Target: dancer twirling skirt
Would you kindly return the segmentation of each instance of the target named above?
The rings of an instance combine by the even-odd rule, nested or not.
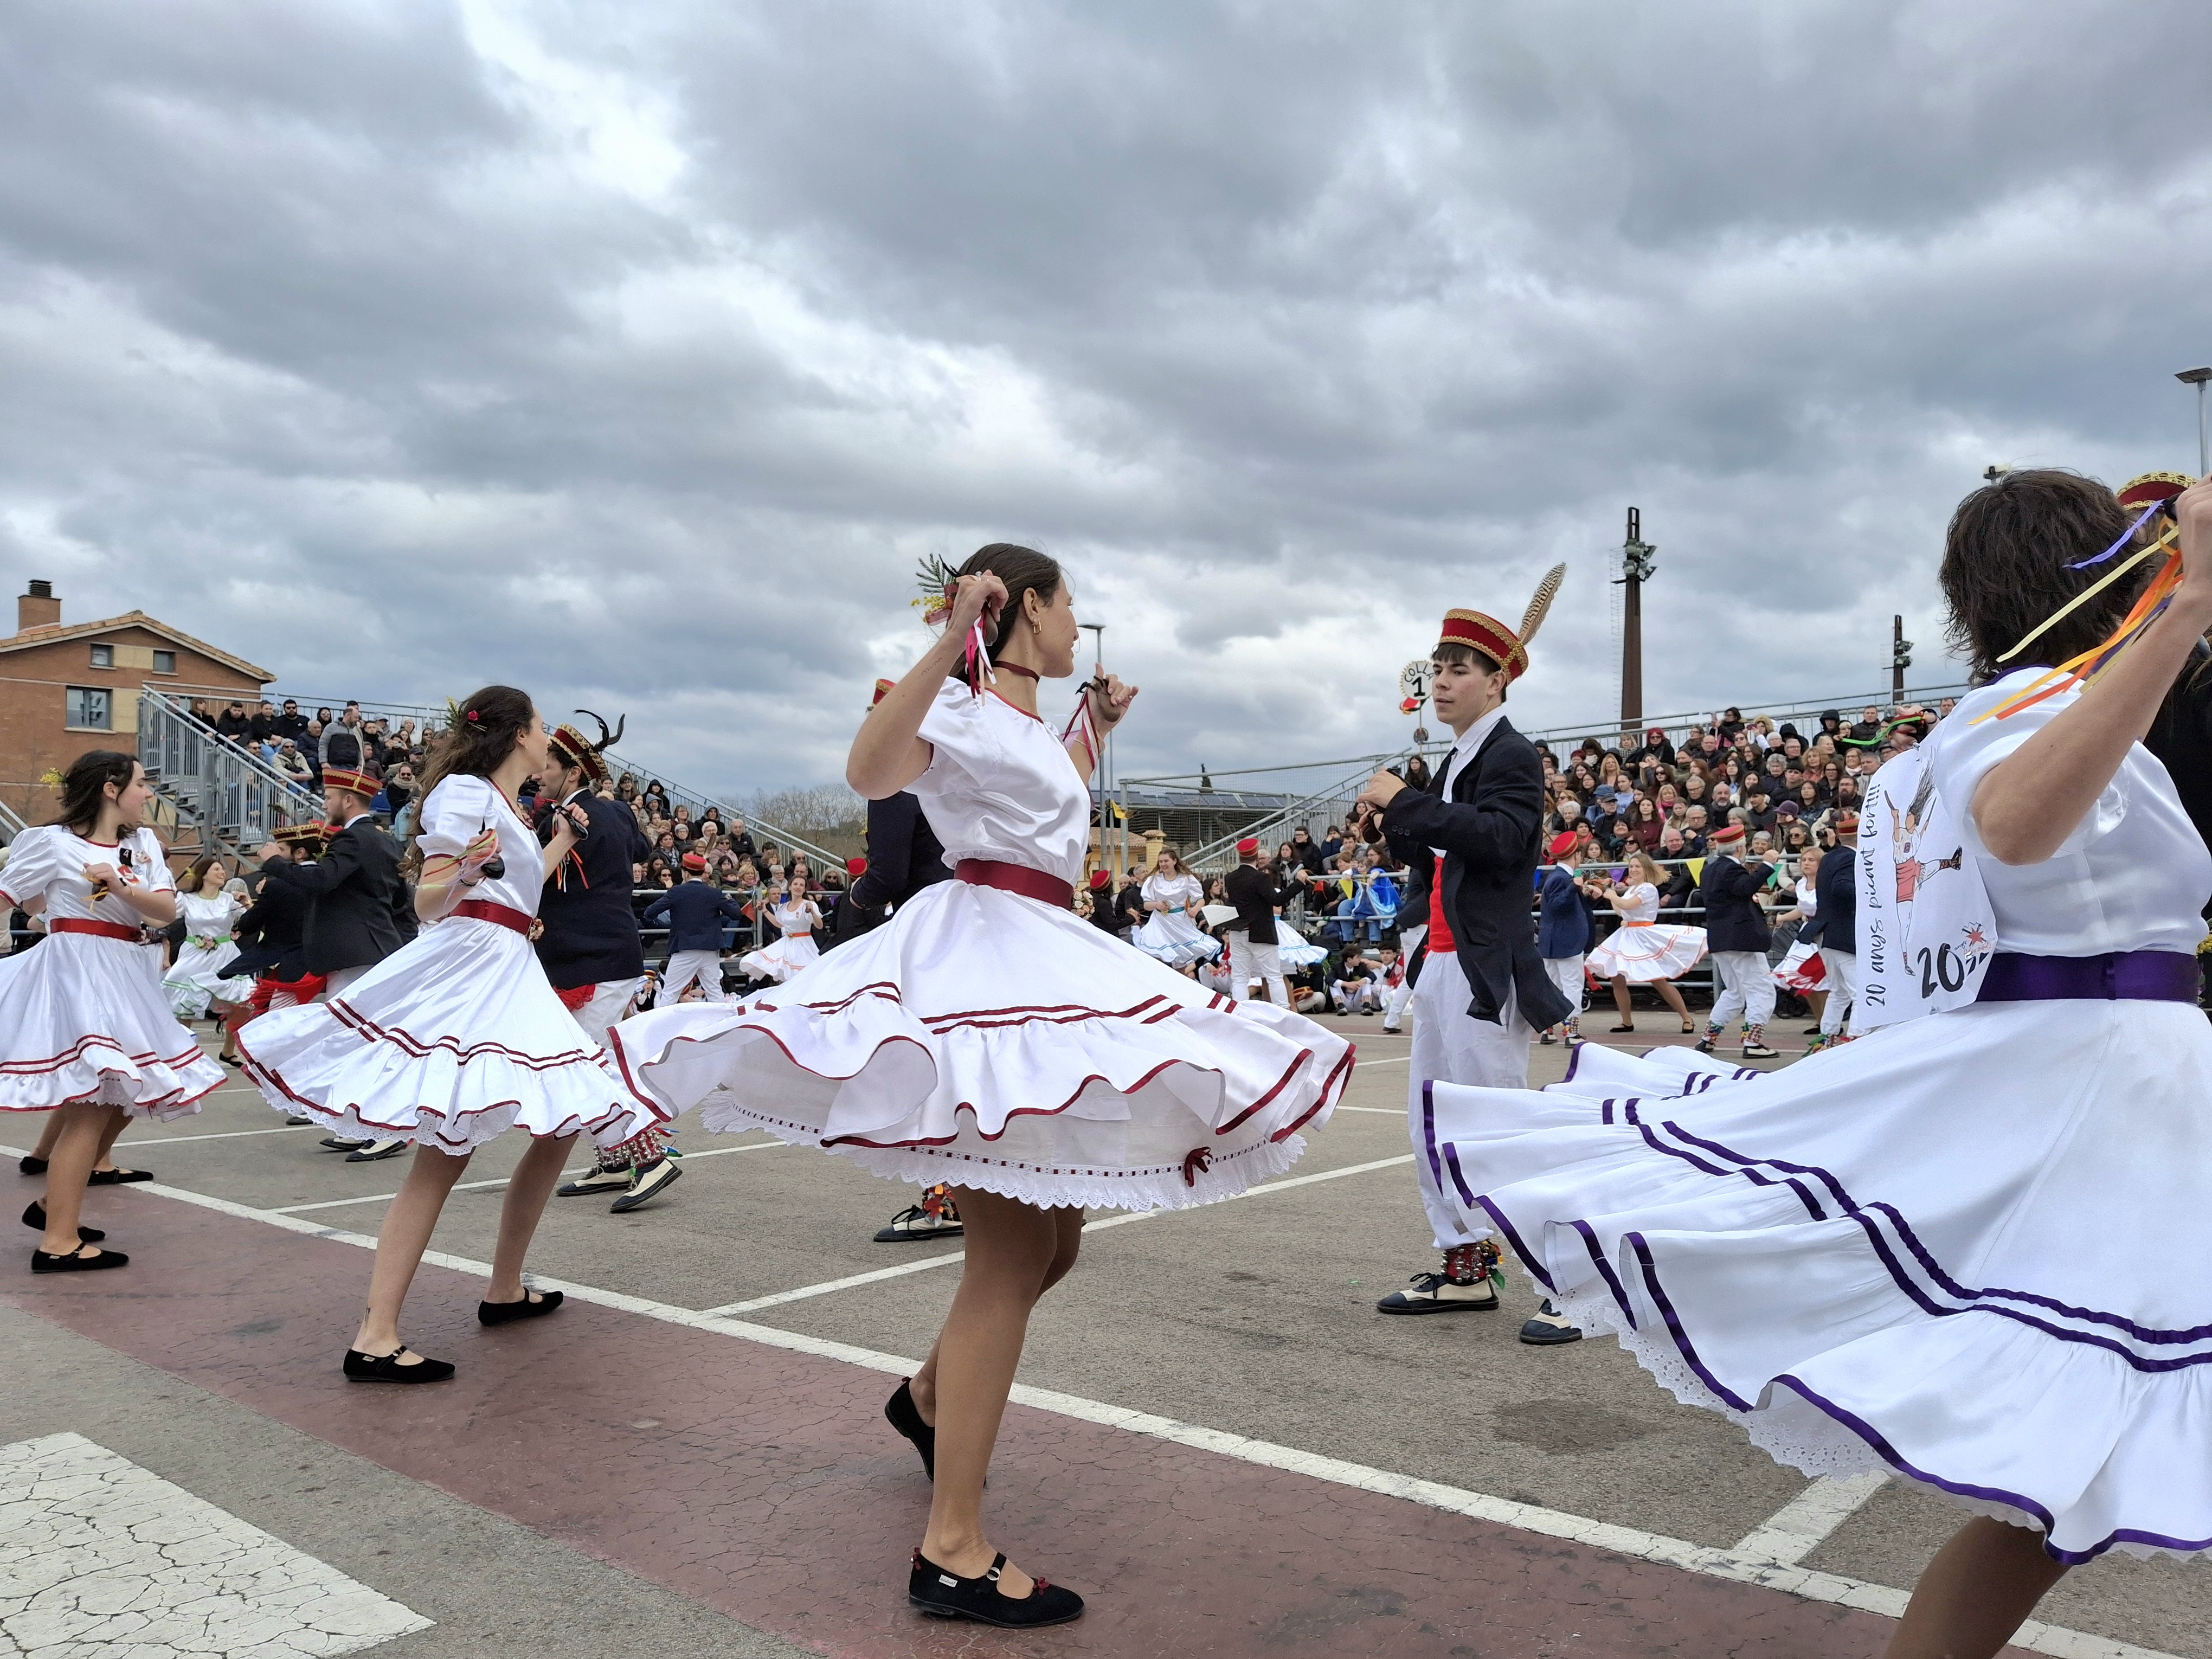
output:
[[[1031,550],[996,544],[971,556],[950,591],[946,635],[868,715],[848,759],[848,780],[872,799],[913,790],[960,878],[921,889],[884,926],[827,955],[789,988],[738,1007],[693,1005],[637,1015],[613,1033],[624,1074],[669,1111],[701,1103],[704,1126],[726,1132],[760,1127],[916,1185],[950,1182],[965,1231],[966,1271],[951,1313],[927,1364],[894,1396],[887,1414],[917,1445],[937,1484],[908,1593],[926,1611],[1018,1627],[1062,1622],[1080,1613],[1080,1597],[1027,1577],[988,1540],[980,1510],[984,1476],[1033,1303],[1074,1263],[1085,1206],[1134,1211],[1198,1205],[1232,1195],[1290,1165],[1343,1089],[1352,1060],[1348,1043],[1287,1010],[1216,995],[1078,917],[1071,907],[1089,844],[1091,733],[1057,738],[1036,715],[1036,679],[1073,673],[1079,629],[1059,566]],[[1075,727],[1117,722],[1134,691],[1107,676],[1085,687]],[[961,678],[963,644],[978,638],[988,657]]]
[[[1980,1515],[1941,1552],[1915,1591],[1892,1656],[1994,1655],[2064,1568],[2107,1552],[2212,1553],[2212,1239],[2203,1172],[2212,1166],[2212,1031],[2194,1003],[2212,863],[2164,768],[2138,741],[2212,615],[2212,486],[2197,485],[2179,504],[2185,574],[2164,611],[2089,685],[2014,708],[2044,669],[2009,671],[1962,701],[1918,750],[1876,776],[1885,846],[1862,853],[1860,890],[1890,902],[1858,911],[1862,1012],[1894,1023],[1770,1076],[1670,1049],[1635,1060],[1584,1046],[1568,1083],[1540,1093],[1435,1086],[1431,1158],[1468,1213],[1495,1223],[1577,1322],[1610,1330],[1677,1398],[1729,1415],[1776,1459],[1813,1474],[1881,1469],[1915,1481]],[[1986,681],[2016,641],[2114,567],[2093,562],[2130,524],[2102,487],[2067,472],[2015,472],[1967,498],[1953,520],[1942,575],[1955,636]],[[2138,574],[2034,632],[2028,660],[2062,664],[2106,637],[2142,586]]]
[[[97,1247],[103,1232],[78,1225],[82,1199],[94,1170],[131,1117],[166,1119],[192,1114],[227,1075],[173,1015],[161,987],[161,954],[147,930],[175,919],[174,886],[159,840],[139,823],[152,795],[135,757],[98,750],[81,757],[64,776],[59,820],[19,834],[0,876],[0,904],[46,916],[48,937],[39,947],[0,959],[0,1109],[10,1113],[59,1113],[62,1123],[46,1165],[47,1193],[22,1218],[43,1235],[31,1263],[33,1273],[104,1270],[126,1265],[126,1254]]]
[[[544,883],[574,848],[579,808],[554,817],[544,847],[514,805],[520,785],[548,766],[548,733],[527,696],[496,685],[469,697],[427,766],[416,843],[422,860],[414,898],[422,933],[325,1002],[270,1011],[238,1033],[246,1071],[280,1113],[305,1112],[343,1137],[407,1138],[417,1151],[380,1234],[368,1310],[343,1366],[349,1380],[411,1383],[450,1378],[455,1368],[405,1349],[398,1333],[400,1308],[444,1201],[477,1146],[516,1127],[532,1136],[507,1187],[489,1291],[477,1313],[485,1326],[553,1312],[561,1294],[524,1290],[520,1275],[526,1247],[577,1133],[609,1146],[635,1136],[654,1115],[619,1085],[598,1046],[583,1038],[532,951],[528,937]]]

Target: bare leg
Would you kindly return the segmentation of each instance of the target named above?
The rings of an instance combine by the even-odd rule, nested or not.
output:
[[[1674,1012],[1687,1024],[1693,1024],[1678,988],[1670,981],[1662,980],[1656,982],[1654,987],[1662,1001]]]
[[[49,1115],[58,1122],[51,1152],[44,1203],[48,1220],[39,1249],[49,1254],[68,1254],[80,1250],[78,1233],[82,1204],[88,1176],[96,1159],[111,1109],[99,1104],[77,1103],[61,1106]],[[101,1254],[95,1246],[85,1245],[81,1248],[88,1256]]]
[[[526,1293],[521,1281],[522,1263],[544,1210],[567,1162],[574,1138],[534,1139],[516,1165],[507,1190],[486,1301],[514,1302],[521,1300]]]
[[[1079,1209],[1062,1208],[1050,1212],[1058,1235],[1055,1252],[1038,1294],[1039,1298],[1073,1268],[1079,1251],[1085,1214]],[[943,1340],[941,1332],[927,1358],[909,1382],[909,1390],[923,1422],[934,1427],[937,1369]]]
[[[1626,975],[1617,975],[1613,977],[1612,985],[1613,997],[1622,1025],[1632,1026],[1633,1019],[1631,996]]]
[[[1829,994],[1826,991],[1815,990],[1806,994],[1809,1010],[1808,1018],[1817,1024],[1824,1013],[1826,1002]]]
[[[1993,1659],[2067,1569],[2043,1549],[2043,1534],[1984,1516],[1971,1520],[1939,1551],[1920,1578],[1887,1651],[1887,1659]]]
[[[398,1322],[402,1305],[446,1200],[469,1161],[468,1155],[450,1156],[428,1146],[417,1146],[400,1192],[389,1206],[379,1237],[371,1277],[368,1308],[352,1346],[356,1351],[375,1356],[389,1355],[401,1346]]]
[[[94,1168],[104,1171],[114,1169],[112,1149],[131,1120],[125,1109],[119,1106],[106,1108],[109,1116],[102,1130]]]
[[[930,1516],[921,1547],[925,1557],[963,1577],[988,1571],[994,1553],[981,1524],[981,1503],[990,1457],[1025,1338],[1027,1318],[1062,1251],[1061,1224],[1054,1213],[994,1194],[957,1189],[967,1248],[963,1280],[938,1343],[936,1470]],[[1000,1593],[1018,1599],[1030,1595],[1033,1581],[1010,1564],[1000,1574]]]
[[[51,1160],[54,1146],[61,1133],[64,1119],[63,1111],[58,1110],[48,1114],[39,1140],[32,1151],[31,1156],[38,1158]]]

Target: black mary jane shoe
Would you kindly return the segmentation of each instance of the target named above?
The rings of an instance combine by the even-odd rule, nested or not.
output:
[[[924,1612],[939,1618],[962,1619],[1009,1629],[1030,1629],[1065,1624],[1080,1618],[1085,1607],[1082,1598],[1074,1592],[1037,1577],[1030,1595],[1018,1600],[1003,1595],[997,1583],[1007,1559],[1004,1553],[998,1553],[985,1576],[964,1579],[930,1562],[915,1548],[909,1583],[909,1602]]]
[[[1626,1033],[1632,1033],[1636,1029],[1632,1023],[1617,1024],[1611,1028],[1611,1031],[1616,1034]]]
[[[563,1304],[564,1293],[558,1290],[538,1292],[537,1300],[532,1300],[531,1291],[526,1288],[523,1297],[515,1302],[498,1303],[481,1300],[477,1316],[481,1325],[490,1327],[551,1314]]]
[[[42,1175],[47,1171],[49,1160],[33,1155],[24,1155],[19,1160],[19,1171],[25,1176]]]
[[[896,1431],[914,1444],[924,1464],[926,1474],[933,1483],[935,1429],[922,1420],[912,1395],[909,1379],[903,1381],[884,1407],[884,1416]]]
[[[42,1232],[46,1229],[47,1218],[42,1202],[34,1200],[23,1213],[21,1219],[25,1225]],[[104,1230],[80,1225],[78,1234],[81,1243],[96,1243],[106,1237]]]
[[[151,1182],[155,1179],[153,1173],[143,1170],[119,1168],[104,1171],[96,1170],[91,1172],[88,1179],[88,1186],[106,1186]]]
[[[389,1354],[375,1357],[362,1352],[348,1350],[343,1361],[343,1375],[350,1382],[410,1384],[434,1382],[451,1379],[457,1372],[453,1364],[418,1356],[418,1363],[408,1366],[399,1363],[401,1357],[410,1352],[404,1345]]]
[[[98,1271],[121,1267],[128,1264],[129,1255],[117,1251],[104,1251],[89,1257],[83,1255],[81,1246],[78,1251],[59,1254],[53,1254],[34,1249],[32,1259],[32,1273],[51,1273]]]

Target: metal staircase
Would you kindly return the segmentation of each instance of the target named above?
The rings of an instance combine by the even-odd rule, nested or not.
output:
[[[322,819],[322,800],[235,744],[219,737],[182,702],[149,688],[140,692],[137,753],[162,808],[155,813],[155,823],[171,830],[171,853],[218,853],[247,859],[280,826]]]

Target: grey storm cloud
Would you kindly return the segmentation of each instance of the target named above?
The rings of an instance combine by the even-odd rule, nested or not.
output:
[[[1662,552],[1647,602],[1647,708],[1865,691],[1883,682],[1890,613],[1905,613],[1926,684],[1947,678],[1931,579],[1945,517],[1989,462],[2073,465],[2107,477],[2192,464],[2190,405],[2170,372],[2212,354],[2202,278],[2212,246],[2212,118],[2166,79],[2212,44],[2212,13],[2154,0],[2115,13],[2051,4],[227,4],[13,0],[0,41],[0,566],[54,579],[77,617],[140,606],[264,663],[307,694],[430,702],[496,678],[528,686],[548,708],[629,709],[635,751],[704,786],[743,788],[831,778],[874,675],[900,670],[923,642],[908,574],[919,557],[1026,538],[1061,556],[1118,668],[1146,688],[1119,759],[1133,773],[1350,755],[1403,741],[1394,680],[1452,604],[1512,614],[1553,559],[1571,574],[1516,705],[1526,724],[1602,720],[1616,696],[1607,578],[1629,502]]]

